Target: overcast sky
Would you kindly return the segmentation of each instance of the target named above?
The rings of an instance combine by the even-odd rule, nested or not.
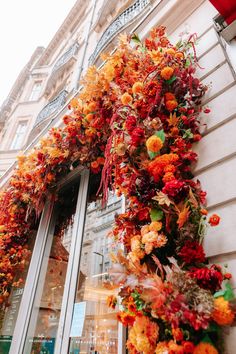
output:
[[[0,2],[0,43],[1,47],[0,62],[0,106],[7,96],[18,74],[30,58],[37,46],[47,46],[53,36],[77,0],[10,0]]]

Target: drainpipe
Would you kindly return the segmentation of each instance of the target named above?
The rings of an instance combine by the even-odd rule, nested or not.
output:
[[[94,18],[95,11],[97,3],[97,0],[93,0],[92,6],[91,13],[90,21],[89,21],[85,38],[84,49],[82,55],[81,61],[80,61],[78,66],[75,71],[74,86],[73,84],[74,90],[75,93],[78,90],[79,86],[79,84],[82,72],[84,68],[85,56],[86,58],[88,44],[89,42],[89,38],[93,22]]]

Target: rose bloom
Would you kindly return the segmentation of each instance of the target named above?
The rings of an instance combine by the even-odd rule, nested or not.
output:
[[[161,139],[157,136],[155,135],[153,135],[147,139],[146,144],[148,151],[155,153],[159,152],[159,150],[163,147],[163,143]]]
[[[160,74],[163,79],[168,80],[171,78],[174,72],[174,69],[170,67],[164,67],[161,71],[161,73]]]
[[[220,217],[216,214],[213,214],[209,219],[209,224],[212,226],[216,226],[218,225],[220,221]]]
[[[127,105],[131,103],[133,99],[131,95],[126,92],[127,93],[124,93],[121,97],[121,101],[123,105]]]

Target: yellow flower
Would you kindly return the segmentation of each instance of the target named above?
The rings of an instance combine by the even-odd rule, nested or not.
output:
[[[169,80],[172,76],[174,72],[174,69],[170,67],[164,67],[161,71],[161,77],[166,80]]]
[[[159,150],[163,147],[163,143],[161,139],[158,136],[154,135],[150,137],[149,137],[146,142],[146,144],[148,151],[155,153],[159,152]]]
[[[206,343],[202,342],[198,344],[195,348],[193,354],[219,354],[217,350],[214,346],[209,343]]]
[[[229,302],[227,301],[222,297],[219,297],[214,300],[214,310],[212,314],[212,316],[215,322],[220,325],[231,325],[234,319],[234,314],[232,310],[230,308]]]
[[[133,99],[131,95],[126,92],[127,93],[124,93],[121,97],[121,101],[123,105],[127,105],[131,103]]]
[[[143,83],[141,82],[135,82],[133,86],[132,85],[132,90],[133,94],[138,94],[142,93],[143,87]]]

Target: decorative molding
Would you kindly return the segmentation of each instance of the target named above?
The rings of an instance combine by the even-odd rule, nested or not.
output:
[[[123,11],[110,25],[105,31],[102,35],[98,42],[94,52],[93,53],[90,57],[89,59],[89,63],[90,65],[94,63],[100,53],[111,41],[116,35],[120,33],[122,29],[123,29],[132,22],[134,21],[137,16],[141,14],[144,9],[149,5],[151,1],[149,0],[136,0],[133,4]]]

